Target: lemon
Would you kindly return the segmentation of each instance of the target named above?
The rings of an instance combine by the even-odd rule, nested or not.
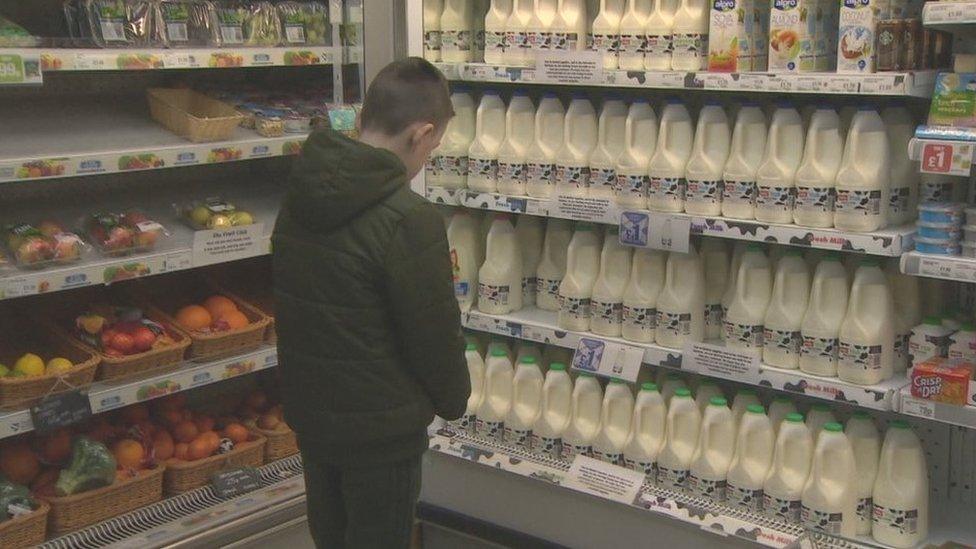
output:
[[[5,377],[9,375],[10,371],[8,367],[2,364],[0,364],[0,377]]]
[[[45,373],[48,375],[56,375],[68,372],[73,367],[73,363],[66,358],[58,357],[49,360],[46,366]]]
[[[209,209],[205,206],[198,206],[190,212],[189,216],[192,221],[199,226],[206,226],[211,217],[211,213]]]
[[[38,356],[31,353],[27,353],[19,358],[14,365],[14,371],[19,372],[27,376],[37,376],[44,375],[45,371],[45,365],[43,360]]]

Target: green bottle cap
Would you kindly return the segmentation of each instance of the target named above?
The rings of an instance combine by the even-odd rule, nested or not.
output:
[[[508,354],[506,350],[502,348],[496,347],[494,347],[491,352],[491,356],[496,357],[500,357],[507,356]]]
[[[709,402],[710,405],[716,406],[727,407],[727,400],[723,397],[716,396],[711,398]]]
[[[748,413],[761,414],[765,414],[765,410],[762,405],[753,404],[748,406],[746,410]]]
[[[549,370],[560,371],[565,371],[566,369],[566,365],[560,362],[554,362],[549,365]]]
[[[644,391],[658,392],[658,388],[657,384],[650,382],[646,382],[641,385],[641,390]]]
[[[923,324],[927,325],[940,326],[942,322],[940,317],[933,315],[924,317]]]
[[[827,431],[834,432],[843,432],[843,427],[840,423],[834,422],[829,422],[823,425],[823,429]]]
[[[801,423],[805,420],[802,414],[794,412],[795,413],[790,413],[785,416],[784,420],[793,423]]]
[[[530,355],[527,355],[522,357],[520,361],[521,363],[530,364],[536,364],[536,361],[537,362],[535,357]]]
[[[910,425],[906,420],[896,419],[898,420],[893,420],[889,423],[889,427],[899,429],[911,429]]]
[[[476,351],[478,346],[474,343],[467,343],[466,346],[466,351]]]
[[[619,378],[611,378],[609,382],[609,383],[614,384],[624,384],[627,383],[623,380]]]
[[[674,396],[678,397],[682,397],[682,398],[691,396],[691,391],[687,388],[681,387],[683,388],[679,388],[675,391]]]
[[[579,377],[589,378],[593,378],[596,376],[592,373],[588,372],[581,372],[580,374],[579,372]]]
[[[754,396],[758,395],[757,391],[755,389],[749,388],[744,388],[739,390],[737,394],[739,395]]]

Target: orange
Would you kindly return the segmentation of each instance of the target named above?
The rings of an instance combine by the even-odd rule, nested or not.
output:
[[[162,411],[159,418],[164,424],[172,427],[182,422],[183,420],[183,413],[179,410],[171,409],[169,410]]]
[[[123,469],[141,469],[142,463],[145,453],[144,449],[141,443],[131,439],[124,439],[117,442],[114,446],[113,450],[118,466]]]
[[[229,329],[240,329],[248,326],[250,322],[245,314],[239,311],[233,311],[225,313],[218,319],[227,323]]]
[[[189,444],[187,455],[188,460],[193,461],[209,457],[212,453],[210,442],[206,437],[198,437]]]
[[[210,447],[210,454],[212,454],[218,450],[220,443],[221,437],[214,431],[208,431],[203,433],[198,437],[205,439],[208,443]]]
[[[197,331],[209,327],[212,323],[212,316],[205,308],[198,305],[190,305],[180,309],[176,315],[176,320],[179,325],[185,329],[193,331]]]
[[[238,423],[231,423],[225,427],[224,436],[234,442],[235,444],[247,441],[249,437],[249,432],[244,426]]]
[[[127,424],[130,425],[136,424],[149,419],[149,410],[145,404],[135,404],[124,408],[120,412],[121,419]]]
[[[214,295],[207,298],[202,304],[202,305],[210,314],[214,319],[219,318],[225,314],[231,312],[239,311],[237,305],[230,299],[225,296],[219,295]]]
[[[160,430],[153,438],[153,446],[156,460],[164,461],[173,456],[175,452],[175,448],[174,441],[170,433],[164,430]]]
[[[9,480],[17,484],[28,485],[40,472],[41,467],[35,455],[26,442],[23,441],[5,445],[0,451],[0,472]]]
[[[269,413],[260,416],[257,422],[258,427],[262,429],[271,430],[277,430],[282,422],[275,414]]]
[[[197,427],[192,421],[185,420],[173,426],[173,431],[174,439],[180,442],[188,443],[197,438],[199,431]]]
[[[179,410],[185,407],[187,398],[185,393],[177,393],[163,397],[153,404],[157,411]]]
[[[174,445],[174,450],[173,459],[182,460],[189,460],[189,444],[181,442]]]
[[[214,430],[215,421],[212,417],[204,415],[200,415],[195,421],[197,427],[199,432],[202,433]]]
[[[40,457],[45,463],[54,465],[66,462],[71,456],[72,441],[70,432],[66,429],[60,429],[56,431],[40,438],[36,447]]]

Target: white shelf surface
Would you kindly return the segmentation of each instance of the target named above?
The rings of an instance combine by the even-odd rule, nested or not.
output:
[[[898,394],[898,413],[969,428],[976,429],[976,406],[947,404],[930,400],[917,398],[911,395],[910,387],[904,387]]]
[[[911,251],[902,255],[900,261],[901,271],[906,274],[955,281],[976,283],[976,258],[956,256],[925,254],[915,251]]]
[[[0,54],[40,57],[43,72],[147,70],[289,66],[330,65],[336,61],[336,47],[318,45],[305,47],[234,47],[212,48],[106,48],[102,49],[84,48],[42,48],[0,49]]]
[[[945,28],[954,27],[958,27],[962,25],[971,25],[976,23],[976,2],[968,1],[940,1],[936,2],[926,2],[923,8],[922,16],[923,24],[926,26]]]

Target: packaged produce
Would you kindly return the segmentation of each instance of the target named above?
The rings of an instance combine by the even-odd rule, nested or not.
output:
[[[101,47],[143,47],[153,44],[156,20],[155,12],[151,0],[79,0],[84,21],[78,20],[79,28],[86,25],[85,32],[81,32],[81,37],[90,36],[94,43]]]
[[[220,2],[215,5],[218,29],[221,44],[226,47],[230,47],[242,45],[251,46],[275,46],[281,42],[280,23],[277,10],[270,2],[262,1],[248,2],[239,2],[228,3]]]
[[[34,47],[38,45],[38,40],[21,26],[1,16],[0,17],[0,47]]]
[[[105,255],[120,255],[132,252],[139,252],[148,251],[154,248],[159,239],[169,235],[165,228],[138,209],[129,209],[122,213],[109,212],[92,214],[83,223],[85,232],[89,240]]]
[[[266,137],[279,137],[285,134],[285,125],[281,118],[275,116],[267,117],[263,116],[261,117],[254,117],[254,128],[259,135]]]
[[[133,355],[146,352],[159,347],[172,344],[174,341],[164,326],[145,317],[141,309],[134,307],[120,307],[101,304],[96,304],[75,319],[75,335],[85,343],[108,356],[117,357]]]
[[[282,42],[286,45],[328,45],[330,40],[330,30],[328,18],[328,10],[325,4],[317,2],[291,1],[287,1],[276,4],[281,26]]]
[[[976,404],[973,400],[974,395],[970,395],[974,370],[974,365],[966,361],[939,357],[933,357],[914,366],[911,372],[911,393],[913,397],[957,405]]]
[[[47,220],[36,226],[24,223],[11,224],[4,226],[3,233],[6,245],[12,257],[16,260],[17,264],[23,267],[40,268],[56,263],[67,263],[80,259],[83,253],[87,251],[87,246],[78,235],[66,231],[58,222]]]
[[[26,486],[6,480],[0,480],[0,523],[23,514],[28,513],[37,508],[38,504]]]
[[[155,0],[155,5],[158,29],[158,35],[163,45],[170,47],[205,47],[219,44],[220,38],[217,27],[217,19],[213,3],[208,0]]]
[[[219,197],[213,197],[200,201],[195,201],[177,208],[185,220],[196,230],[228,228],[253,224],[255,220],[252,214]]]
[[[933,125],[969,127],[976,127],[976,73],[940,73],[937,77],[933,96],[928,118],[928,124]]]

